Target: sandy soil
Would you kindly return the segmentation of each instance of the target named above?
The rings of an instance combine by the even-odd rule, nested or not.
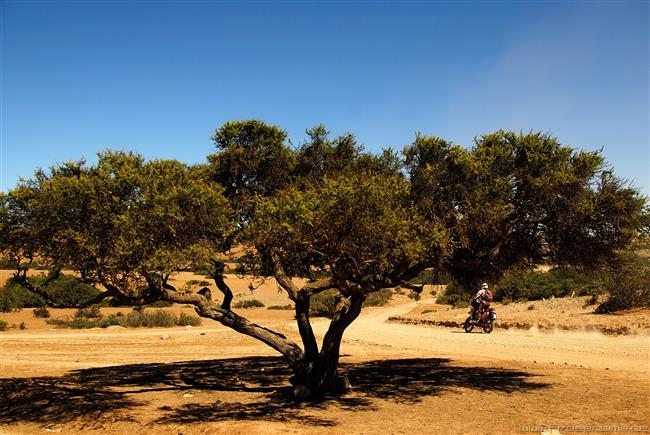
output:
[[[192,434],[214,433],[235,434],[264,433],[378,433],[494,433],[541,432],[543,426],[563,426],[561,433],[590,429],[650,428],[650,337],[645,335],[607,336],[594,332],[558,332],[553,334],[516,330],[496,330],[491,334],[466,334],[457,329],[386,323],[387,317],[425,311],[434,302],[398,298],[388,307],[366,309],[346,333],[342,349],[342,370],[347,373],[355,389],[350,394],[318,403],[294,403],[287,388],[289,372],[275,352],[263,344],[207,320],[196,328],[67,330],[53,330],[40,319],[33,319],[30,310],[0,316],[11,323],[25,320],[28,329],[0,332],[0,433],[175,433]],[[254,321],[298,339],[290,311],[252,309],[238,311]],[[271,282],[257,289],[254,296],[270,305],[287,303]],[[321,337],[327,328],[326,319],[314,319],[314,330]],[[246,282],[233,283],[240,298],[249,298]],[[71,310],[51,310],[54,316],[71,315]],[[192,308],[176,306],[172,309],[192,312]],[[542,306],[532,310],[542,314]]]
[[[589,303],[590,297],[569,297],[527,302],[510,303],[505,305],[496,302],[492,304],[498,314],[497,327],[507,327],[518,326],[522,328],[529,328],[545,330],[574,330],[614,332],[621,331],[632,334],[650,334],[650,309],[636,309],[604,315],[600,314],[594,314],[594,310],[598,305]],[[453,308],[448,305],[435,304],[432,300],[427,300],[417,306],[411,311],[400,316],[400,318],[438,322],[453,322],[462,323],[468,315],[469,308]],[[601,301],[605,299],[602,295]]]

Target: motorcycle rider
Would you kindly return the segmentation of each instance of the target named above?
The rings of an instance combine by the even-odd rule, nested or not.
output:
[[[475,295],[471,302],[472,308],[472,317],[475,321],[479,318],[479,314],[482,316],[488,309],[493,297],[492,292],[489,288],[488,283],[483,283],[480,290]]]

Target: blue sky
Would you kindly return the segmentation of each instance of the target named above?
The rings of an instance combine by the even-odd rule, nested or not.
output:
[[[150,158],[175,158],[189,163],[200,162],[215,149],[208,137],[226,120],[256,118],[285,127],[295,145],[304,140],[304,129],[323,122],[334,134],[352,131],[369,150],[391,146],[399,149],[412,141],[416,131],[439,136],[469,146],[475,136],[499,129],[548,131],[572,147],[592,150],[601,148],[617,174],[631,180],[646,196],[650,191],[649,99],[650,13],[648,2],[473,1],[463,2],[328,2],[111,1],[1,1],[2,91],[1,100],[0,191],[14,187],[19,176],[30,177],[36,168],[83,156],[92,161],[96,153],[104,148],[135,150]]]

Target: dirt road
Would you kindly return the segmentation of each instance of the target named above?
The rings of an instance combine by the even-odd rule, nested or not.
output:
[[[145,433],[494,433],[541,432],[543,426],[562,426],[561,433],[579,430],[647,430],[650,420],[647,413],[650,395],[650,338],[646,336],[609,337],[598,334],[516,332],[497,330],[491,334],[467,333],[450,329],[386,323],[387,317],[406,313],[417,305],[414,301],[389,307],[366,310],[345,334],[341,362],[354,387],[353,393],[317,404],[296,404],[286,388],[289,373],[271,348],[208,321],[203,327],[144,330],[25,330],[0,333],[0,433],[92,432]],[[241,310],[247,317],[297,338],[290,311]],[[328,322],[318,319],[313,324],[318,335],[323,335]]]

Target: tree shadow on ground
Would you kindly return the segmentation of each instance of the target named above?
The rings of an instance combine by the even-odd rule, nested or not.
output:
[[[193,361],[164,364],[140,364],[76,370],[60,377],[45,377],[0,379],[0,424],[31,422],[46,424],[51,423],[82,422],[106,423],[131,420],[128,411],[146,405],[138,395],[143,393],[165,391],[201,390],[219,392],[256,393],[251,397],[257,401],[233,402],[215,394],[220,399],[210,404],[200,403],[185,404],[176,408],[167,406],[158,408],[163,415],[155,422],[183,424],[232,420],[254,420],[297,423],[305,425],[331,426],[336,424],[335,420],[307,415],[306,411],[336,408],[352,411],[373,409],[373,401],[377,399],[406,403],[416,402],[427,396],[436,396],[457,388],[468,388],[506,393],[531,391],[548,387],[544,383],[534,380],[535,375],[521,371],[452,365],[450,360],[437,358],[384,360],[342,364],[341,369],[351,380],[354,390],[350,394],[307,403],[298,403],[293,399],[288,381],[291,372],[280,357],[250,357],[203,361]]]

